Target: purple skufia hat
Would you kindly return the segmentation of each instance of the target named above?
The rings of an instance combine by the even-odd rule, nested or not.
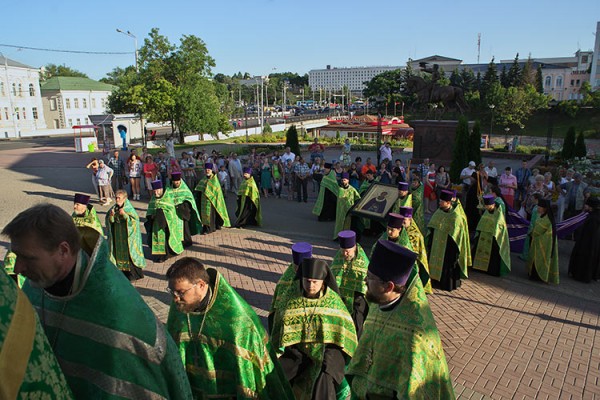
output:
[[[484,205],[493,205],[495,202],[495,198],[493,195],[489,194],[488,195],[484,195],[483,198]]]
[[[344,172],[341,174],[341,178],[344,179],[349,179],[350,175],[348,174],[350,173]]]
[[[386,282],[390,281],[399,285],[405,285],[413,268],[417,254],[409,250],[404,247],[387,240],[379,239],[376,245],[367,270],[382,280]]]
[[[356,244],[356,234],[354,231],[350,230],[345,230],[338,233],[340,248],[344,249],[348,249],[353,248]]]
[[[403,227],[404,218],[402,215],[395,213],[390,213],[387,225],[388,227],[395,228],[399,229]]]
[[[152,189],[155,190],[162,189],[163,187],[162,181],[160,180],[156,180],[151,182]]]
[[[173,181],[177,181],[181,180],[182,174],[181,172],[175,171],[177,172],[172,172],[171,176]]]
[[[405,182],[399,182],[398,185],[398,190],[403,191],[408,191],[409,189],[409,184]]]
[[[454,192],[452,191],[446,190],[442,190],[440,194],[440,200],[449,201],[451,201],[454,196]]]
[[[78,204],[88,205],[91,198],[90,196],[83,194],[78,193],[74,195],[74,203],[80,203]]]
[[[413,208],[408,206],[401,206],[399,209],[399,214],[404,217],[407,218],[412,218],[413,214]]]
[[[293,263],[296,265],[300,265],[304,258],[308,258],[312,257],[312,245],[306,242],[297,242],[292,247],[292,251]]]
[[[205,163],[204,168],[207,169],[211,169],[211,171],[214,167],[215,166],[211,163]]]
[[[246,174],[252,174],[252,168],[248,167],[246,167],[243,169],[243,173]]]

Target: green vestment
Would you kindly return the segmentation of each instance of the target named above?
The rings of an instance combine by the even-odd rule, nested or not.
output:
[[[139,217],[135,209],[130,202],[126,199],[123,206],[124,215],[120,215],[118,210],[116,204],[107,212],[105,225],[107,229],[107,234],[111,260],[121,271],[129,271],[131,268],[131,264],[139,268],[145,268],[146,264],[143,251],[142,240]],[[115,215],[111,217],[111,210],[115,210]]]
[[[376,178],[375,178],[371,181],[369,181],[365,179],[361,184],[358,191],[361,196],[370,188],[372,184],[377,182],[379,181],[379,177],[378,177]]]
[[[351,216],[347,214],[356,201],[360,199],[360,195],[356,189],[350,185],[346,188],[338,187],[337,203],[336,210],[336,221],[335,223],[333,239],[337,238],[340,231],[351,229]]]
[[[528,228],[527,236],[525,238],[523,246],[523,250],[521,256],[519,257],[523,260],[527,261],[529,257],[530,241],[531,233],[539,215],[537,209],[537,205],[535,205],[532,210],[530,222]]]
[[[217,398],[222,399],[253,399],[292,400],[293,396],[288,382],[277,360],[276,354],[268,339],[268,336],[259,318],[252,309],[215,269],[208,268],[212,295],[205,312],[181,313],[172,303],[169,313],[167,327],[177,344],[187,372],[194,398],[199,399]]]
[[[320,188],[317,200],[314,207],[312,211],[313,214],[319,216],[321,213],[323,207],[325,196],[325,190],[330,190],[337,198],[338,194],[339,185],[336,178],[336,174],[334,170],[331,170],[328,175],[324,176],[320,184]]]
[[[431,278],[438,281],[441,279],[447,242],[449,238],[454,241],[458,248],[459,253],[458,260],[461,276],[466,279],[468,275],[467,267],[471,265],[471,253],[468,227],[466,218],[463,211],[461,216],[460,210],[463,208],[459,205],[455,208],[450,207],[450,211],[446,212],[439,208],[432,216],[428,226],[428,235],[434,235],[431,239],[431,249],[429,255],[429,269]]]
[[[223,226],[227,228],[231,226],[224,198],[218,178],[214,173],[210,178],[204,177],[196,186],[195,191],[201,192],[200,216],[201,216],[202,225],[209,226],[210,222],[211,209],[213,206],[223,221]]]
[[[262,217],[260,201],[260,193],[256,183],[252,176],[248,179],[243,179],[243,180],[238,190],[238,196],[240,196],[240,202],[239,209],[235,211],[238,218],[245,206],[245,202],[249,200],[253,203],[256,208],[256,214],[255,218],[258,226],[262,226]]]
[[[72,399],[73,397],[36,313],[27,297],[4,271],[0,271],[0,399]]]
[[[356,244],[356,256],[350,261],[346,261],[344,257],[342,249],[338,250],[333,259],[330,269],[336,278],[336,282],[338,286],[340,296],[351,314],[353,310],[355,293],[360,293],[365,295],[367,290],[366,279],[369,259],[364,250],[360,244]]]
[[[191,391],[175,344],[163,326],[136,290],[119,270],[110,262],[108,246],[104,239],[100,237],[91,256],[80,250],[75,268],[71,294],[63,297],[53,296],[42,289],[31,286],[28,279],[23,289],[37,310],[67,381],[77,399],[191,399]]]
[[[500,266],[500,277],[509,273],[511,269],[510,246],[508,231],[505,219],[501,209],[496,209],[492,214],[486,209],[480,220],[476,229],[477,244],[473,261],[473,268],[482,271],[488,271],[488,269],[492,254],[493,240],[499,245],[499,255],[501,259]]]
[[[73,220],[82,238],[81,243],[82,247],[88,252],[92,253],[99,236],[102,237],[104,236],[103,228],[95,210],[91,204],[88,204],[86,210],[82,216],[75,214],[77,213],[72,213]]]
[[[156,218],[157,209],[161,209],[167,222],[169,232],[168,243],[169,247],[174,253],[179,254],[183,252],[183,221],[177,215],[172,194],[170,190],[166,190],[160,198],[153,195],[148,205],[146,216],[154,217],[152,231],[147,233],[152,235],[152,255],[163,255],[167,254],[166,239],[166,229],[160,228],[159,223]]]
[[[538,275],[544,282],[548,283],[559,284],[559,270],[558,243],[552,243],[557,240],[552,231],[552,224],[548,217],[545,215],[536,220],[531,233],[531,241],[527,266],[530,275],[534,266]]]
[[[6,254],[3,263],[4,261],[4,268],[8,275],[10,276],[15,275],[14,269],[17,257],[16,254],[9,250]],[[18,273],[17,280],[17,284],[20,289],[23,285],[26,279],[23,275],[19,274]]]
[[[494,201],[499,209],[500,209],[506,219],[506,205],[502,198],[498,197],[496,197]]]
[[[356,332],[352,318],[340,296],[333,290],[327,289],[322,297],[315,299],[310,299],[303,296],[299,280],[295,280],[289,287],[287,306],[276,310],[271,338],[274,347],[281,352],[287,347],[297,345],[300,351],[310,358],[312,362],[300,376],[296,378],[292,388],[297,400],[311,399],[314,385],[321,371],[326,345],[334,345],[340,348],[347,359],[352,357],[357,345]]]
[[[397,305],[391,311],[383,311],[376,305],[371,306],[357,350],[347,369],[347,373],[355,398],[362,400],[369,398],[374,399],[455,399],[450,376],[438,330],[436,325],[420,280],[414,275],[407,283],[407,289]]]
[[[421,183],[418,188],[414,189],[411,185],[411,189],[413,213],[413,219],[416,223],[418,227],[421,232],[425,232],[426,228],[424,217],[423,204],[424,188]]]
[[[197,208],[196,202],[192,193],[190,189],[182,178],[179,188],[175,188],[171,186],[166,189],[171,191],[173,196],[175,207],[185,202],[189,203],[192,209],[191,217],[189,222],[190,233],[192,236],[202,232],[202,228],[200,218],[200,214]],[[183,228],[183,224],[181,236],[184,237]]]
[[[395,213],[399,213],[401,205],[403,207],[405,206],[412,207],[413,202],[412,199],[412,194],[409,193],[404,199],[403,199],[399,197],[397,199],[394,203],[392,207],[390,212]]]
[[[291,285],[295,278],[297,271],[297,266],[291,262],[290,264],[281,276],[276,285],[272,300],[271,308],[270,313],[274,313],[278,309],[285,308],[289,295],[289,289]]]

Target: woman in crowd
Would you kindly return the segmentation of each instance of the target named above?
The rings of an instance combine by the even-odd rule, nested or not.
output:
[[[91,160],[86,166],[87,169],[90,169],[92,176],[91,178],[92,182],[95,192],[98,197],[99,201],[101,201],[99,189],[98,185],[97,174],[99,168],[99,164],[97,158],[93,157]]]
[[[261,189],[265,198],[268,198],[268,194],[272,187],[272,168],[269,162],[268,157],[263,157],[260,172],[261,170],[261,177],[260,181],[261,185]]]
[[[277,198],[281,198],[281,194],[283,183],[284,170],[281,161],[281,160],[278,156],[273,163],[272,173],[273,185],[274,196]]]
[[[159,167],[154,161],[151,155],[146,155],[145,162],[143,166],[143,172],[145,180],[145,187],[147,188],[148,194],[149,199],[152,198],[152,182],[156,180],[158,176],[159,172]]]
[[[323,178],[323,168],[321,164],[321,158],[319,157],[315,157],[313,164],[312,164],[310,173],[312,178],[313,184],[313,193],[317,192],[318,193],[320,189],[320,184]]]
[[[440,192],[443,190],[447,190],[451,189],[452,184],[449,175],[446,171],[444,166],[440,165],[437,170],[435,181],[435,190],[437,198],[439,199]]]
[[[436,201],[437,197],[435,190],[436,184],[436,178],[435,163],[430,163],[428,169],[427,174],[424,180],[424,212],[427,214],[431,214],[430,205],[430,201]]]
[[[354,188],[358,190],[360,186],[360,181],[356,163],[352,163],[350,166],[349,171],[348,170],[350,177],[350,185],[354,187]]]
[[[525,205],[525,210],[527,214],[527,218],[531,219],[533,208],[535,204],[533,196],[536,193],[538,193],[542,199],[550,199],[551,195],[544,183],[544,177],[539,174],[535,177],[534,184],[530,186],[527,190]]]
[[[388,169],[387,168],[387,164],[384,160],[384,162],[382,162],[377,173],[377,178],[379,178],[379,182],[385,184],[391,184],[392,182],[392,175]]]
[[[140,200],[140,183],[143,166],[141,161],[134,152],[129,157],[127,164],[128,165],[129,177],[130,181],[133,200]]]

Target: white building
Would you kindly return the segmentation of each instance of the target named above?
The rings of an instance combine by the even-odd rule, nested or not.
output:
[[[380,66],[364,67],[332,68],[328,65],[325,69],[317,69],[309,71],[309,85],[313,91],[321,90],[330,91],[338,91],[345,87],[352,91],[358,92],[363,90],[365,87],[364,83],[369,81],[376,76],[384,72],[396,70],[402,68],[398,66]]]
[[[0,57],[0,138],[19,137],[23,134],[46,128],[40,91],[39,76],[40,70],[1,56]]]
[[[111,85],[98,82],[88,78],[72,77],[54,77],[49,79],[41,85],[44,113],[48,127],[55,129],[71,128],[73,126],[90,124],[89,115],[105,114],[106,113],[108,97],[115,87]]]

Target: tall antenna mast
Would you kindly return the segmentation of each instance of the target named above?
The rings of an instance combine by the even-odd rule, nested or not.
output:
[[[477,44],[478,48],[477,55],[477,64],[479,64],[480,60],[480,55],[481,37],[481,33],[478,33],[478,37]]]

